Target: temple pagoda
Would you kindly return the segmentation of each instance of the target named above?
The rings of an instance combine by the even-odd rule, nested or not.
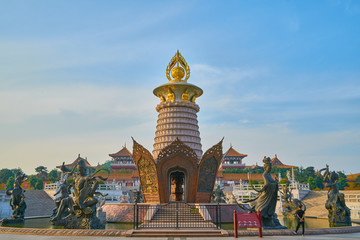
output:
[[[249,155],[245,154],[242,154],[237,151],[231,146],[230,147],[227,152],[226,151],[224,155],[219,169],[234,168],[242,169],[246,167],[244,163],[242,162],[243,158],[247,157]]]
[[[72,170],[73,168],[77,172],[76,167],[81,159],[85,164],[87,168],[88,172],[89,175],[91,171],[95,169],[95,167],[90,164],[87,160],[87,158],[82,158],[79,153],[78,156],[72,163],[68,164],[64,164],[65,167]],[[61,173],[61,181],[62,181],[64,176],[62,171]],[[58,166],[56,166],[56,168],[61,169],[62,165]]]
[[[200,88],[187,82],[190,76],[190,68],[178,50],[175,55],[171,60],[166,70],[166,75],[169,82],[154,89],[153,94],[160,98],[161,102],[156,108],[157,112],[159,112],[153,148],[153,155],[156,159],[161,150],[177,139],[178,139],[193,149],[199,158],[202,156],[202,148],[197,118],[197,112],[199,112],[199,107],[195,102],[196,98],[200,97],[203,92]]]
[[[278,157],[276,153],[275,156],[275,157],[271,159],[271,163],[273,167],[282,168],[299,168],[296,166],[290,165],[286,165],[281,162]]]
[[[133,156],[131,152],[126,148],[126,144],[123,148],[116,153],[110,154],[109,155],[115,163],[110,164],[111,168],[114,169],[125,169],[136,170],[136,166],[133,160]]]
[[[79,153],[78,156],[72,163],[68,164],[64,164],[64,166],[70,169],[71,169],[77,166],[78,162],[81,160],[83,160],[87,168],[91,169],[95,169],[96,168],[92,166],[87,160],[87,158],[82,158]],[[56,168],[61,168],[61,164],[60,166],[56,166]]]
[[[134,161],[136,165],[145,202],[149,203],[186,202],[210,202],[215,182],[216,174],[219,168],[223,154],[222,153],[222,140],[217,144],[212,147],[203,154],[200,135],[197,118],[197,114],[200,109],[195,100],[203,94],[202,89],[188,82],[190,75],[190,68],[182,55],[177,51],[170,61],[166,69],[166,75],[168,82],[154,89],[153,93],[160,101],[156,108],[158,113],[158,117],[152,154],[146,149],[134,140],[133,151]]]

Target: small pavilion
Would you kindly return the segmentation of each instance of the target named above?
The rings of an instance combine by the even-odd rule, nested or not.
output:
[[[223,155],[223,158],[221,162],[220,169],[233,168],[235,168],[242,169],[246,167],[244,163],[242,162],[243,158],[247,157],[249,155],[240,153],[237,151],[231,146],[230,147],[227,152]]]
[[[116,170],[121,169],[125,169],[136,170],[136,165],[135,165],[132,153],[127,149],[126,144],[121,150],[116,153],[110,154],[108,155],[111,157],[114,162],[110,165],[112,169]]]

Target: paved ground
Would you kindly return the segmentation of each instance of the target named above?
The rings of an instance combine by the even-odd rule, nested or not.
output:
[[[0,239],[3,240],[51,240],[80,240],[91,239],[95,240],[106,239],[120,239],[143,240],[147,239],[158,240],[200,240],[219,239],[217,238],[189,238],[183,237],[153,238],[136,238],[114,237],[96,237],[90,236],[92,237],[84,236],[85,237],[77,236],[50,236],[28,235],[6,234],[0,234]],[[332,240],[336,240],[345,239],[343,240],[352,239],[360,239],[360,233],[354,233],[350,234],[325,235],[321,235],[297,236],[264,236],[263,239],[303,239],[303,240],[307,239],[328,240],[326,239]],[[252,237],[242,237],[238,239],[260,239],[256,236]],[[235,239],[232,237],[228,237],[224,238],[219,238],[222,240],[226,240]]]

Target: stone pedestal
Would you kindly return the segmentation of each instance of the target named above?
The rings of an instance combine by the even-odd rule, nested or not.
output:
[[[103,211],[102,208],[98,208],[97,211],[96,215],[99,220],[100,220],[101,224],[106,224],[106,212]]]

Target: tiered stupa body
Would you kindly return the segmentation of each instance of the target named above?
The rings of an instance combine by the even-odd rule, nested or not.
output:
[[[190,76],[190,70],[185,60],[178,51],[171,60],[167,68],[166,74],[169,82],[154,89],[153,93],[160,98],[161,103],[157,105],[156,110],[159,112],[153,148],[153,155],[156,160],[160,151],[178,138],[184,143],[194,150],[199,159],[202,157],[202,148],[200,135],[197,118],[197,113],[200,108],[195,102],[196,98],[202,95],[203,91],[197,86],[187,83],[187,81]]]

